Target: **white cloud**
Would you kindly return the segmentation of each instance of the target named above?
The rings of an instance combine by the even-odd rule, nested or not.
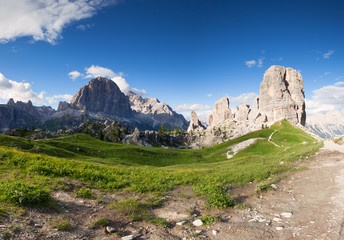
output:
[[[210,93],[206,95],[208,96],[206,97],[212,97],[214,95]]]
[[[41,103],[45,100],[44,99],[45,92],[37,93],[33,91],[31,84],[23,82],[18,82],[5,78],[0,72],[0,98],[3,102],[8,100],[11,98],[15,99],[17,101],[23,101],[28,102],[26,101],[30,100],[35,103]]]
[[[55,95],[51,97],[46,97],[46,101],[50,104],[54,104],[60,101],[65,101],[69,102],[73,96],[68,94],[64,94],[60,95]]]
[[[212,106],[208,105],[198,104],[179,104],[181,105],[177,105],[174,109],[176,111],[195,111],[204,110],[208,110],[212,109]]]
[[[335,80],[338,81],[338,80],[343,78],[343,76],[338,76],[338,78],[337,76]]]
[[[323,56],[323,58],[327,59],[331,58],[329,57],[334,54],[334,50],[329,50],[329,51],[325,53],[321,56]]]
[[[258,60],[257,68],[258,67],[262,67],[263,65],[263,63],[264,57],[260,57]]]
[[[54,104],[61,100],[68,101],[72,98],[72,95],[66,94],[57,95],[51,96],[45,96],[46,94],[44,91],[37,93],[33,90],[32,85],[28,83],[10,80],[5,77],[0,73],[0,102],[5,103],[12,97],[15,101],[20,101],[27,102],[30,100],[35,104],[41,105],[44,104]]]
[[[125,79],[122,72],[119,72],[117,75],[113,70],[99,66],[92,65],[91,67],[87,68],[85,68],[86,72],[86,77],[84,78],[92,78],[100,76],[109,78],[115,82],[118,86],[122,92],[126,94],[129,90],[137,94],[142,95],[146,95],[147,93],[145,89],[140,90],[140,89],[135,88],[131,88],[129,84]]]
[[[81,31],[86,31],[88,29],[93,27],[95,25],[93,24],[81,24],[76,27],[76,28]]]
[[[332,73],[330,72],[326,72],[322,75],[318,77],[321,78],[322,78]]]
[[[245,65],[249,68],[250,68],[256,65],[258,63],[254,60],[248,60],[250,61],[245,61]]]
[[[313,95],[311,99],[306,101],[307,113],[311,115],[319,113],[324,113],[331,110],[338,110],[343,111],[344,109],[344,87],[342,86],[344,82],[338,82],[333,85],[329,85],[313,91]]]
[[[245,103],[251,105],[252,105],[252,104],[254,100],[258,95],[259,94],[255,93],[251,92],[252,93],[244,93],[236,97],[232,97],[230,96],[228,97],[230,101],[230,103],[241,104],[241,103]]]
[[[32,37],[35,42],[41,40],[54,44],[61,36],[62,31],[65,26],[71,23],[82,19],[89,18],[96,14],[96,11],[105,6],[117,2],[114,0],[109,1],[103,0],[75,0],[73,1],[65,0],[0,0],[0,42],[5,43],[12,41],[20,37]]]
[[[117,74],[113,71],[110,69],[98,66],[92,65],[91,67],[87,68],[85,68],[86,72],[86,78],[94,78],[99,76],[103,77],[112,78],[117,77]]]
[[[344,85],[344,82],[337,82],[333,85],[338,86]]]
[[[73,71],[69,73],[68,72],[68,76],[73,80],[75,80],[80,77],[84,75],[83,74],[77,71]]]

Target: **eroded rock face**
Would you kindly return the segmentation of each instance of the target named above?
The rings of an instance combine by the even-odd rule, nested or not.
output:
[[[166,128],[170,128],[186,130],[188,123],[183,115],[176,113],[168,104],[162,103],[156,98],[144,98],[130,91],[126,94],[129,99],[130,106],[133,112],[133,115],[136,121],[144,123],[153,126],[153,128],[158,129],[160,125],[164,125]]]
[[[196,113],[193,110],[191,113],[191,119],[190,124],[187,131],[189,132],[194,131],[202,131],[206,129],[202,124],[198,118]]]
[[[98,113],[120,117],[130,117],[132,113],[129,103],[129,99],[124,95],[114,81],[102,77],[98,77],[93,79],[85,86],[81,88],[78,92],[71,100],[70,104],[72,108],[80,110],[84,110],[90,112]]]
[[[236,107],[236,111],[234,120],[235,119],[237,121],[244,121],[248,120],[248,116],[251,110],[249,105],[248,105],[244,103],[243,103],[238,107]]]
[[[221,99],[217,101],[216,101],[213,113],[209,118],[209,125],[214,126],[212,125],[216,125],[220,123],[223,123],[228,120],[232,120],[233,119],[232,112],[229,106],[229,99],[226,97],[225,97]]]
[[[295,124],[299,123],[305,126],[306,114],[305,109],[304,90],[302,77],[300,73],[293,69],[280,66],[272,66],[265,72],[263,81],[260,86],[259,107],[259,112],[266,115],[268,121],[273,122],[280,120],[284,118]]]

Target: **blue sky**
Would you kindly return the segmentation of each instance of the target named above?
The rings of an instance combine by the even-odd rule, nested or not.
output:
[[[255,95],[259,93],[259,87],[266,69],[273,65],[281,65],[299,70],[303,77],[306,93],[308,115],[335,109],[344,111],[344,30],[343,1],[295,1],[273,0],[269,1],[163,0],[120,0],[116,1],[90,0],[63,1],[51,0],[0,0],[0,74],[0,102],[6,102],[10,98],[26,101],[30,99],[37,105],[51,105],[56,108],[59,100],[68,100],[73,95],[94,76],[103,75],[114,79],[123,91],[133,90],[147,97],[156,97],[187,116],[193,109],[203,117],[207,116],[211,111],[215,101],[224,96],[230,97],[231,107],[244,102],[250,103]]]

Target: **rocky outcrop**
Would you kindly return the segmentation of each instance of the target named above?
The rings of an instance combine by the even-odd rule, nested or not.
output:
[[[286,119],[295,124],[300,123],[301,125],[305,125],[306,117],[305,106],[304,91],[303,80],[301,74],[292,68],[287,68],[280,66],[272,66],[265,72],[263,80],[260,86],[259,105],[259,112],[266,115],[268,122],[274,122],[282,119]]]
[[[248,116],[250,111],[250,106],[246,104],[242,103],[239,107],[237,105],[236,110],[236,111],[234,119],[236,121],[244,121],[248,120]]]
[[[42,123],[41,122],[38,118],[26,112],[11,105],[4,104],[0,104],[0,129],[2,132],[8,129],[9,128],[23,128],[26,126],[30,129],[33,127],[38,128],[40,127]]]
[[[121,118],[130,118],[132,112],[130,107],[129,100],[121,91],[114,81],[102,77],[98,77],[93,79],[85,86],[80,89],[76,95],[71,99],[70,104],[71,108],[106,115],[115,116]]]
[[[148,129],[153,129],[157,130],[162,124],[166,128],[170,128],[186,130],[188,123],[184,117],[180,114],[176,113],[168,104],[162,103],[156,98],[144,98],[130,91],[126,94],[129,99],[130,106],[133,112],[133,116],[138,126],[139,125],[145,125],[152,126]]]
[[[202,131],[206,129],[206,127],[204,127],[198,118],[196,113],[193,110],[191,113],[191,119],[190,124],[187,130],[189,132],[194,131],[192,132],[197,132]]]
[[[217,101],[216,101],[214,109],[213,114],[209,116],[208,122],[210,126],[216,125],[220,123],[220,124],[233,119],[232,112],[229,106],[229,99],[225,97],[221,99]]]

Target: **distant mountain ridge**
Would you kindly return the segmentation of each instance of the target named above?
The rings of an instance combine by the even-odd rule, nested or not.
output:
[[[337,110],[332,110],[323,115],[322,113],[315,115],[311,116],[307,116],[306,127],[315,133],[319,136],[323,138],[331,138],[342,135],[344,134],[344,116],[342,112]]]
[[[24,103],[19,101],[15,102],[11,99],[5,104],[0,104],[0,114],[1,118],[0,125],[0,129],[13,128],[21,128],[25,126],[39,128],[45,128],[56,131],[65,127],[70,128],[88,120],[93,121],[97,121],[114,120],[129,123],[131,127],[138,127],[142,130],[157,130],[162,124],[167,128],[179,128],[186,131],[189,122],[180,114],[173,111],[171,107],[164,103],[160,103],[158,99],[154,98],[144,98],[131,92],[126,95],[122,93],[116,83],[108,78],[98,77],[92,80],[75,94],[69,103],[65,102],[60,102],[57,111],[50,107],[42,106],[41,107],[33,106],[31,101]]]

